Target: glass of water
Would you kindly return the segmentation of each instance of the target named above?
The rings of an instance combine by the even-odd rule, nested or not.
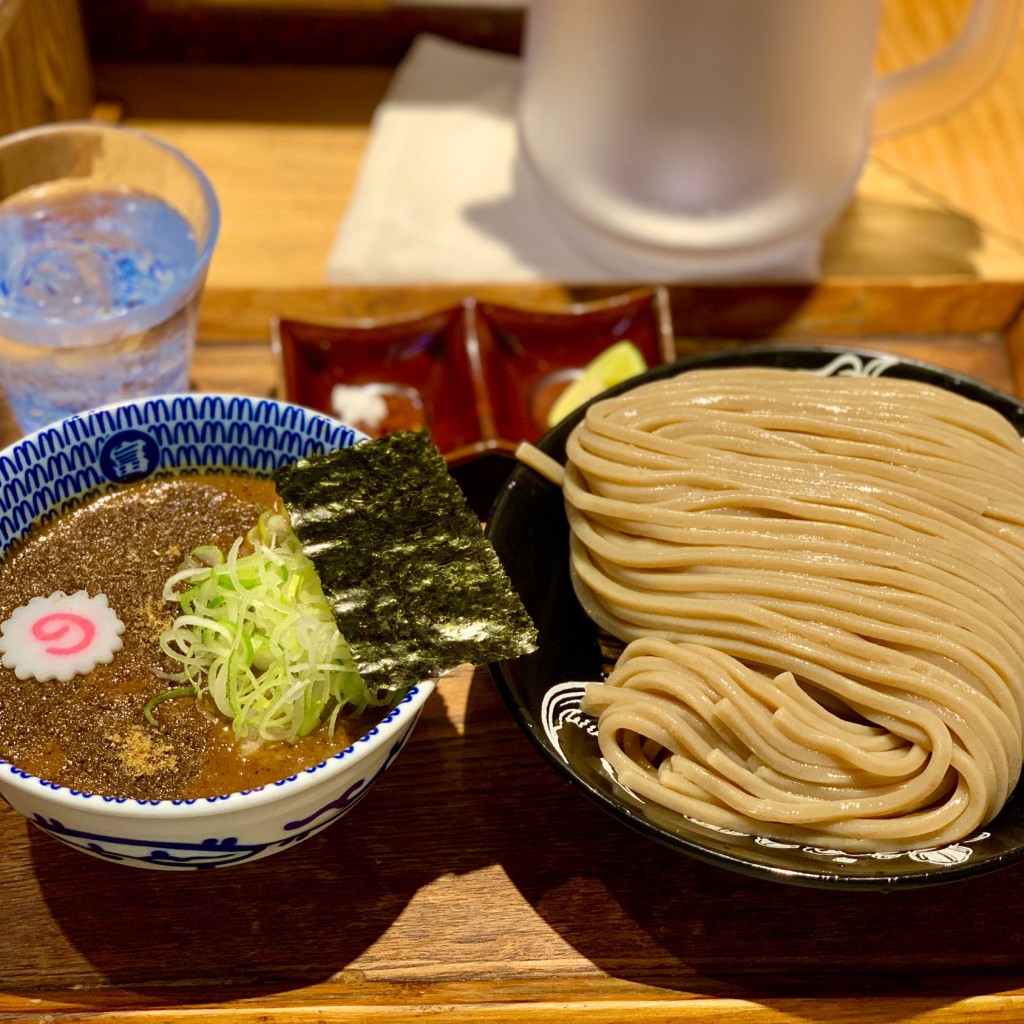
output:
[[[199,168],[176,149],[142,132],[118,126],[86,122],[61,122],[0,137],[0,381],[20,428],[29,432],[72,413],[130,397],[187,391],[200,295],[219,228],[219,206],[211,185]]]

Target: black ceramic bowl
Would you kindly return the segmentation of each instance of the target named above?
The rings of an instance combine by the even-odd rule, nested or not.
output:
[[[492,674],[516,721],[556,770],[617,819],[651,837],[700,860],[752,876],[801,885],[829,888],[892,889],[946,883],[991,871],[1024,859],[1024,786],[1020,786],[996,820],[980,832],[948,847],[893,854],[847,854],[840,851],[782,844],[764,838],[715,829],[647,802],[619,786],[602,764],[593,720],[578,710],[584,681],[602,679],[604,662],[596,626],[584,614],[574,594],[568,574],[568,529],[560,490],[522,464],[514,470],[494,504],[487,526],[488,535],[539,630],[539,649],[529,656],[491,665]],[[1024,436],[1024,405],[982,384],[932,366],[880,353],[816,347],[760,347],[713,353],[660,366],[604,394],[616,394],[650,381],[700,368],[750,365],[784,367],[826,374],[888,375],[925,381],[957,392],[999,410]],[[582,416],[581,408],[543,437],[537,447],[563,463],[567,436]]]

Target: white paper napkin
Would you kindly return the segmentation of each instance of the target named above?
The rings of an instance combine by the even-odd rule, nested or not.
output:
[[[567,283],[642,280],[813,280],[819,276],[820,243],[805,241],[765,262],[730,266],[726,272],[703,263],[665,266],[583,234],[535,183],[519,156],[515,114],[520,77],[520,59],[422,35],[398,68],[372,122],[370,140],[352,201],[338,229],[328,257],[326,276],[328,283],[518,282],[548,279]]]

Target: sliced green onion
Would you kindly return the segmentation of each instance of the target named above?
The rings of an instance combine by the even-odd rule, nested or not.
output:
[[[179,686],[163,692],[151,698],[144,707],[143,712],[146,721],[153,726],[157,726],[158,724],[153,714],[154,709],[160,704],[169,699],[186,696],[194,693],[194,689],[190,686]]]
[[[331,729],[339,713],[357,713],[386,700],[365,688],[323,593],[317,573],[283,516],[266,512],[244,540],[239,537],[226,553],[209,546],[196,549],[165,585],[164,600],[178,604],[182,612],[160,639],[161,650],[181,665],[181,671],[169,677],[181,685],[147,704],[147,719],[152,721],[152,707],[166,698],[190,692],[209,700],[231,723],[239,739],[253,732],[268,740],[296,740],[316,729],[326,718]]]

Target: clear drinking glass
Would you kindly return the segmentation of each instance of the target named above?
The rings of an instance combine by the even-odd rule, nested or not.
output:
[[[176,149],[144,133],[123,127],[83,122],[61,122],[0,137],[0,381],[21,429],[30,431],[75,412],[126,398],[188,390],[200,295],[219,228],[219,205],[210,183],[198,167]]]

